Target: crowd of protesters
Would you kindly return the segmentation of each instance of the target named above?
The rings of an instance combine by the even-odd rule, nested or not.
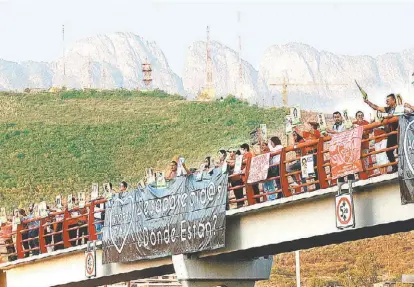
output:
[[[22,243],[25,257],[39,254],[39,232],[43,232],[48,251],[56,251],[64,248],[62,232],[64,216],[62,211],[69,210],[67,206],[47,207],[47,224],[41,227],[39,218],[35,214],[35,204],[30,204],[27,210],[21,209],[15,211],[13,222],[11,217],[1,224],[0,235],[0,254],[9,254],[8,260],[16,260],[16,249],[14,245],[16,241],[16,222],[20,223],[25,231],[21,233],[22,237]],[[172,181],[180,175],[179,171],[180,167],[187,174],[196,173],[204,178],[210,176],[214,168],[225,168],[229,178],[229,184],[235,198],[237,207],[241,207],[245,204],[244,195],[244,185],[247,179],[245,171],[249,164],[252,157],[258,154],[253,153],[249,144],[243,143],[237,148],[219,149],[216,162],[211,156],[206,157],[198,169],[188,168],[178,157],[171,161],[164,177],[167,182]],[[253,191],[256,196],[265,189],[276,191],[267,198],[271,200],[282,197],[279,166],[281,158],[279,153],[283,148],[281,140],[278,136],[272,136],[260,147],[261,153],[271,152],[268,174],[269,179],[276,178],[267,182],[258,184],[252,184]],[[336,134],[346,130],[343,115],[339,112],[333,112],[334,124],[322,132],[318,122],[308,122],[305,129],[301,131],[295,129],[292,133],[292,139],[295,145],[318,139],[323,136]],[[88,207],[74,209],[69,211],[70,217],[68,224],[68,231],[71,246],[81,245],[88,241]],[[317,161],[314,147],[306,147],[296,150],[295,160],[286,166],[286,171],[290,173],[301,170],[300,157],[312,153],[315,166]],[[391,94],[386,97],[386,107],[379,107],[368,100],[364,101],[373,109],[386,114],[385,118],[393,116],[397,103],[395,95]],[[98,208],[102,209],[94,214],[95,229],[99,239],[103,238],[101,233],[105,212],[105,207],[103,202]],[[363,138],[367,139],[371,133],[377,135],[398,130],[398,122],[385,126],[385,130],[377,129],[364,132]],[[306,178],[302,178],[299,174],[290,177],[291,187],[302,185],[301,191],[307,191]],[[352,127],[369,125],[362,110],[355,113],[355,119],[352,123]],[[397,146],[397,134],[390,134],[387,139],[387,148]],[[391,149],[385,152],[390,163],[395,163],[397,150]],[[237,155],[242,157],[241,170],[235,171]],[[125,182],[121,182],[119,186],[119,192],[126,192],[129,185]],[[362,143],[362,151],[366,153],[369,149],[369,141]],[[410,112],[414,110],[413,106],[407,103],[403,106]],[[393,164],[388,173],[397,172],[397,166]],[[76,205],[78,199],[73,195],[71,204]],[[355,175],[349,175],[347,180],[355,180]],[[113,194],[112,184],[109,184],[109,191]],[[255,197],[256,202],[261,202],[260,197]],[[337,182],[343,182],[345,178],[339,178]],[[319,189],[319,184],[315,184],[315,189]],[[315,181],[319,178],[316,172]]]

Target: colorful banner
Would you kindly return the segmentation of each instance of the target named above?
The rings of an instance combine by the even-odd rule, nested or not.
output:
[[[194,175],[178,177],[171,181],[166,188],[160,188],[149,186],[129,192],[115,194],[107,206],[103,231],[103,263],[124,262],[170,256],[174,254],[183,254],[215,249],[225,246],[225,211],[227,195],[227,175],[221,173],[221,169],[216,168],[208,180],[197,181]]]
[[[354,129],[340,133],[332,135],[332,140],[328,143],[330,144],[329,149],[331,168],[332,177],[334,179],[343,177],[347,175],[354,174],[362,171],[361,152],[361,143],[363,131],[363,126],[360,126]]]
[[[401,116],[399,120],[400,131],[399,150],[399,167],[398,171],[400,186],[401,196],[401,200],[402,204],[410,203],[414,203],[414,115],[409,116]]]
[[[251,162],[249,172],[247,183],[254,183],[259,181],[264,180],[267,178],[269,166],[270,158],[270,153],[265,153],[267,154],[262,154],[251,158]]]

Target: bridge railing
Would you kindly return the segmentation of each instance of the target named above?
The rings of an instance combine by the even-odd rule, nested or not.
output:
[[[276,195],[287,197],[304,192],[312,192],[319,189],[324,189],[336,185],[336,179],[332,179],[329,155],[329,143],[332,138],[328,136],[284,148],[278,151],[270,153],[271,163],[269,167],[268,176],[265,180],[253,183],[247,183],[250,170],[250,159],[244,162],[245,167],[242,173],[229,175],[229,186],[228,191],[230,208],[236,208],[247,205],[251,205],[275,199]],[[108,202],[104,197],[87,203],[84,208],[75,207],[70,210],[66,209],[50,212],[46,218],[34,218],[22,221],[17,227],[17,232],[2,231],[2,237],[11,238],[15,237],[15,242],[8,240],[4,247],[15,247],[15,252],[9,251],[8,255],[15,255],[19,258],[23,258],[32,254],[45,253],[52,249],[57,250],[70,247],[91,240],[100,240],[102,236],[101,226],[103,225],[105,208],[101,206]],[[397,165],[397,162],[382,164],[376,162],[375,155],[397,149],[398,145],[376,150],[370,143],[374,142],[378,143],[383,140],[398,135],[398,131],[391,131],[387,132],[381,129],[399,121],[397,116],[379,123],[375,123],[364,126],[361,157],[363,161],[363,171],[355,175],[357,179],[365,179],[387,173],[387,167]],[[302,179],[299,161],[302,154],[312,155],[314,160],[315,178]],[[272,189],[265,188],[269,184],[276,186]],[[35,227],[28,228],[28,224]],[[29,224],[38,221],[38,224]],[[234,195],[237,190],[238,196]]]
[[[245,183],[245,188],[246,200],[248,205],[256,204],[271,199],[270,195],[277,192],[281,192],[285,198],[298,193],[309,192],[337,185],[337,180],[332,177],[329,155],[329,144],[331,139],[330,135],[316,140],[309,140],[296,145],[287,147],[276,153],[271,153],[271,158],[275,155],[280,155],[279,172],[278,176],[274,178],[269,178],[264,181],[252,183]],[[362,172],[355,174],[356,179],[366,179],[384,174],[389,166],[396,166],[398,161],[381,164],[377,163],[375,155],[388,152],[392,152],[398,148],[398,144],[384,148],[378,149],[370,143],[378,143],[383,140],[387,140],[391,136],[398,137],[398,130],[385,132],[389,126],[398,122],[398,116],[375,123],[369,124],[364,126],[364,130],[361,148],[361,157],[363,168]],[[303,179],[299,159],[305,155],[313,155],[313,159],[315,172],[315,177]],[[281,183],[276,185],[276,192],[265,192],[264,188],[258,188],[254,186],[271,180],[273,179],[279,179]]]

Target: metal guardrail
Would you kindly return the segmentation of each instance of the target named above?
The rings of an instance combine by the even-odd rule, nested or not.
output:
[[[316,140],[312,140],[293,146],[286,147],[279,151],[270,153],[270,157],[280,156],[280,162],[269,167],[276,168],[279,172],[260,182],[250,183],[245,182],[249,175],[250,159],[244,161],[245,169],[244,173],[229,175],[228,200],[229,208],[237,208],[247,205],[259,204],[272,199],[271,197],[277,193],[281,193],[285,198],[298,193],[309,192],[330,187],[338,183],[331,176],[328,146],[331,137],[327,136]],[[32,255],[48,252],[48,248],[59,249],[68,248],[89,240],[99,240],[102,232],[96,230],[96,226],[103,223],[103,218],[95,218],[95,214],[104,212],[104,210],[97,207],[107,200],[102,198],[90,202],[83,208],[75,207],[70,210],[66,209],[49,213],[47,217],[27,220],[18,225],[16,232],[11,232],[11,227],[3,227],[0,237],[7,241],[0,248],[7,249],[6,255],[10,257],[15,256],[22,258]],[[377,165],[375,160],[371,160],[373,155],[397,149],[398,145],[376,151],[368,146],[369,141],[379,141],[387,138],[391,135],[398,135],[398,131],[387,132],[372,132],[382,127],[398,122],[398,118],[394,117],[379,123],[375,123],[364,126],[363,146],[361,157],[366,163],[362,172],[356,175],[358,179],[365,179],[386,173],[386,167],[397,165],[397,161],[383,165]],[[295,155],[297,151],[304,151],[308,154],[313,154],[314,158],[316,177],[309,179],[302,179],[300,170],[288,171],[288,165],[300,158]],[[262,184],[274,180],[277,184],[274,192],[266,192],[259,188]],[[38,220],[38,226],[27,229],[27,225]],[[74,216],[74,212],[80,213]]]

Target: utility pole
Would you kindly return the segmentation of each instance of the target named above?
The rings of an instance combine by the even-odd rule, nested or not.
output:
[[[299,287],[301,286],[300,273],[300,254],[298,249],[296,252],[295,250],[296,271],[296,286]]]

